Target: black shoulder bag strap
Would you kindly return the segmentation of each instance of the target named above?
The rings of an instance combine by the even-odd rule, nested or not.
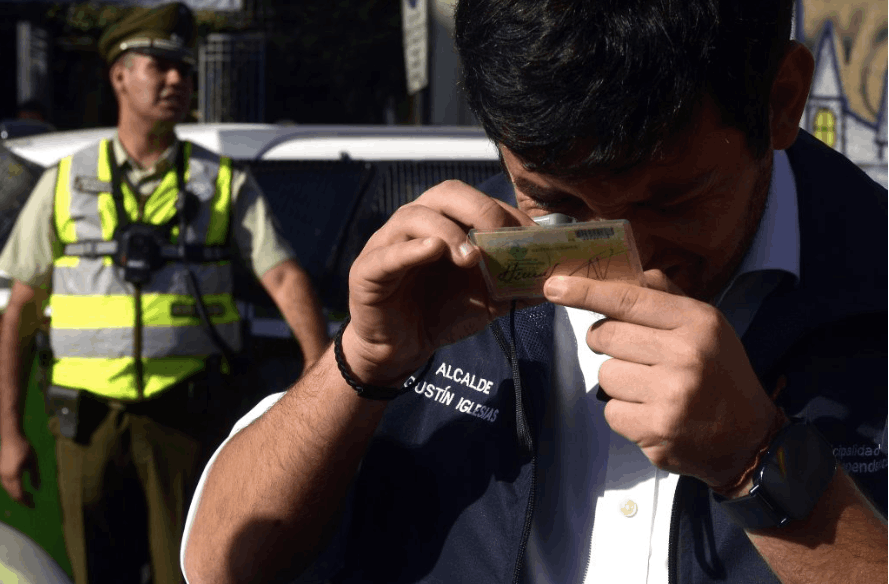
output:
[[[178,250],[179,260],[186,274],[186,280],[191,294],[194,298],[196,303],[196,310],[202,322],[203,327],[213,343],[218,349],[231,368],[234,364],[235,353],[220,335],[210,320],[209,313],[203,301],[196,276],[190,266],[187,255],[186,235],[189,219],[186,208],[187,196],[184,177],[185,173],[184,142],[180,144],[176,160],[176,171],[178,194],[176,205],[179,221]]]
[[[121,172],[118,166],[114,152],[113,141],[109,139],[106,144],[107,148],[107,154],[111,170],[111,194],[115,206],[117,217],[117,225],[116,230],[123,228],[131,222],[129,216],[126,212],[124,205],[121,184]]]

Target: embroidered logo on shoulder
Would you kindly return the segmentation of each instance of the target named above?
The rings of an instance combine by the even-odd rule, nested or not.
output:
[[[74,180],[74,188],[79,191],[93,193],[111,193],[111,182],[102,181],[95,177],[87,176],[76,176]]]

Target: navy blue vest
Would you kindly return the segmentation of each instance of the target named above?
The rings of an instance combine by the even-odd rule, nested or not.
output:
[[[533,437],[542,423],[553,342],[553,306],[546,304],[499,319],[479,334],[438,351],[414,391],[392,403],[364,459],[340,536],[342,564],[333,582],[511,583],[517,580],[535,499],[535,458],[519,437],[526,423]],[[887,242],[886,193],[855,166],[803,132],[788,153],[796,179],[799,200],[802,259],[800,286],[780,288],[765,301],[742,341],[764,387],[772,387],[780,374],[789,381],[778,401],[787,413],[812,421],[833,444],[840,461],[885,515],[887,486],[886,453],[886,354]],[[671,526],[670,579],[678,583],[744,582],[778,582],[742,531],[729,521],[702,482],[683,476],[678,484]],[[522,388],[524,417],[518,412],[509,347],[514,342]],[[506,181],[489,184],[488,193],[508,201],[512,195]]]

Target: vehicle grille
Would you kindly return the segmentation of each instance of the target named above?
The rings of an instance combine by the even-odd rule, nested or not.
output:
[[[475,186],[501,171],[496,161],[418,161],[368,162],[345,159],[338,161],[267,161],[251,162],[250,167],[282,229],[304,267],[312,278],[326,308],[337,311],[346,311],[348,273],[352,263],[371,235],[380,228],[398,207],[415,199],[432,186],[448,179],[456,179]],[[254,302],[268,304],[268,299],[254,291],[245,293]]]

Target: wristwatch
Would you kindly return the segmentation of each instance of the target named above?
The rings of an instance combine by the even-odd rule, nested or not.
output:
[[[837,464],[832,447],[814,426],[798,420],[792,420],[776,436],[753,475],[753,486],[746,496],[730,499],[714,494],[715,498],[736,524],[745,529],[757,529],[783,526],[795,520],[801,520],[808,516],[834,476]]]

